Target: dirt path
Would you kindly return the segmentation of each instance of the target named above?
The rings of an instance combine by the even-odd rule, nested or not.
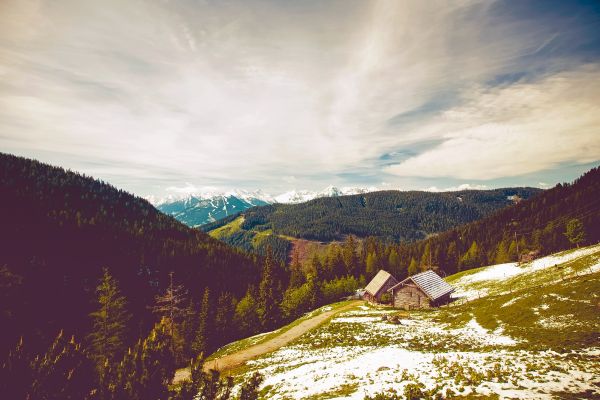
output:
[[[317,327],[336,314],[345,311],[362,303],[362,301],[354,301],[349,304],[331,311],[327,311],[304,321],[275,337],[266,341],[222,357],[208,361],[204,365],[204,370],[207,371],[213,369],[220,371],[224,371],[242,365],[247,361],[262,355],[276,350],[284,346],[302,335],[308,331]],[[189,378],[189,369],[181,369],[176,372],[173,382],[176,383]]]

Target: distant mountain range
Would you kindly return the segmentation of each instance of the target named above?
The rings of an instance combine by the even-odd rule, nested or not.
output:
[[[255,191],[235,190],[227,192],[209,192],[176,196],[172,195],[162,199],[156,199],[152,197],[146,198],[162,212],[173,217],[191,227],[196,227],[213,222],[248,209],[252,207],[273,204],[298,204],[318,198],[360,194],[376,191],[377,188],[346,187],[340,188],[329,186],[321,191],[295,190],[289,191],[276,196],[269,195],[260,190]]]

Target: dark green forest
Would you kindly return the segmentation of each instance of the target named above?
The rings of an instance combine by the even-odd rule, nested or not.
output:
[[[2,251],[0,255],[0,352],[4,355],[0,362],[0,392],[12,398],[192,399],[197,393],[207,391],[203,399],[230,399],[231,382],[220,380],[218,373],[202,373],[202,358],[226,343],[261,331],[275,329],[309,309],[338,299],[356,289],[360,283],[356,278],[344,276],[334,282],[322,282],[315,273],[307,279],[275,260],[269,247],[264,258],[230,247],[159,212],[146,201],[92,178],[25,158],[0,153],[0,210]],[[192,381],[172,390],[170,385],[175,369],[187,366],[192,359]],[[295,291],[292,296],[287,291],[302,286],[310,290],[301,293],[302,304],[292,307],[283,305],[299,298]],[[253,399],[260,377],[248,381],[244,399]]]
[[[419,191],[381,191],[358,195],[318,198],[305,203],[295,204],[277,204],[252,208],[243,212],[245,218],[242,228],[246,230],[272,228],[274,233],[300,238],[326,242],[344,239],[347,234],[362,237],[373,236],[386,240],[410,242],[426,238],[430,234],[447,230],[459,225],[479,219],[499,209],[514,203],[509,196],[516,196],[525,200],[541,191],[534,188],[508,188],[491,190],[436,193]],[[219,221],[201,227],[205,232],[223,224]]]
[[[523,199],[528,199],[542,191],[534,188],[505,188],[492,190],[435,193],[418,191],[383,191],[357,195],[319,198],[302,204],[278,204],[256,207],[200,227],[205,232],[210,232],[233,221],[241,215],[245,218],[240,229],[219,238],[226,243],[244,250],[264,255],[267,244],[273,249],[277,258],[283,261],[288,261],[291,248],[289,240],[278,235],[324,242],[344,240],[347,235],[353,235],[359,238],[375,237],[382,241],[395,242],[415,242],[429,236],[481,218]],[[268,237],[268,242],[255,240],[257,234],[267,230],[274,233]]]
[[[518,261],[521,255],[533,252],[540,256],[571,248],[577,245],[597,244],[600,240],[600,167],[596,167],[571,183],[560,184],[529,199],[495,212],[489,216],[414,243],[389,243],[372,236],[362,241],[360,255],[361,268],[366,272],[367,280],[380,268],[387,269],[399,279],[426,269],[434,269],[443,274],[451,274],[459,271],[491,264]],[[579,230],[574,234],[568,231]]]

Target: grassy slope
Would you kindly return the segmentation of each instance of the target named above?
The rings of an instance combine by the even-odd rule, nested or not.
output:
[[[548,267],[536,269],[535,265],[509,266],[514,275],[508,278],[481,280],[482,273],[489,274],[496,266],[486,267],[457,274],[447,278],[463,294],[477,292],[477,298],[462,304],[458,303],[436,310],[412,311],[407,319],[406,313],[401,313],[406,323],[393,325],[380,321],[381,314],[398,313],[389,309],[358,308],[335,317],[338,323],[326,323],[278,351],[260,358],[231,373],[237,377],[259,370],[269,377],[263,388],[263,398],[362,398],[363,391],[373,393],[379,388],[394,387],[402,392],[407,382],[424,382],[428,388],[444,387],[471,398],[497,398],[494,393],[502,390],[505,397],[560,396],[567,398],[575,393],[582,398],[592,398],[597,395],[585,384],[600,384],[599,356],[585,352],[600,343],[600,273],[598,269],[600,246],[593,246],[575,253],[582,255],[571,260],[553,265],[553,259],[546,259]],[[355,370],[344,370],[326,390],[328,375],[335,375],[335,368],[355,362]],[[370,356],[379,351],[385,352],[377,358],[383,365],[374,371],[369,371]],[[394,369],[393,361],[402,360],[403,352],[419,361],[403,361],[401,369]],[[319,379],[321,390],[301,383]],[[572,257],[574,250],[553,255],[559,257]],[[246,343],[239,342],[229,345],[235,349],[244,347]],[[471,336],[471,331],[480,332]]]

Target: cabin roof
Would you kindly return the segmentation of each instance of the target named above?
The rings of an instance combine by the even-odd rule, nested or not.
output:
[[[386,283],[390,278],[393,280],[394,284],[397,283],[396,279],[390,274],[386,271],[380,270],[375,276],[369,283],[364,290],[374,296],[378,294]]]
[[[454,287],[446,282],[437,274],[433,271],[429,270],[414,275],[407,278],[392,287],[388,290],[392,290],[405,284],[409,281],[411,281],[415,284],[433,301],[434,301],[454,291]]]

